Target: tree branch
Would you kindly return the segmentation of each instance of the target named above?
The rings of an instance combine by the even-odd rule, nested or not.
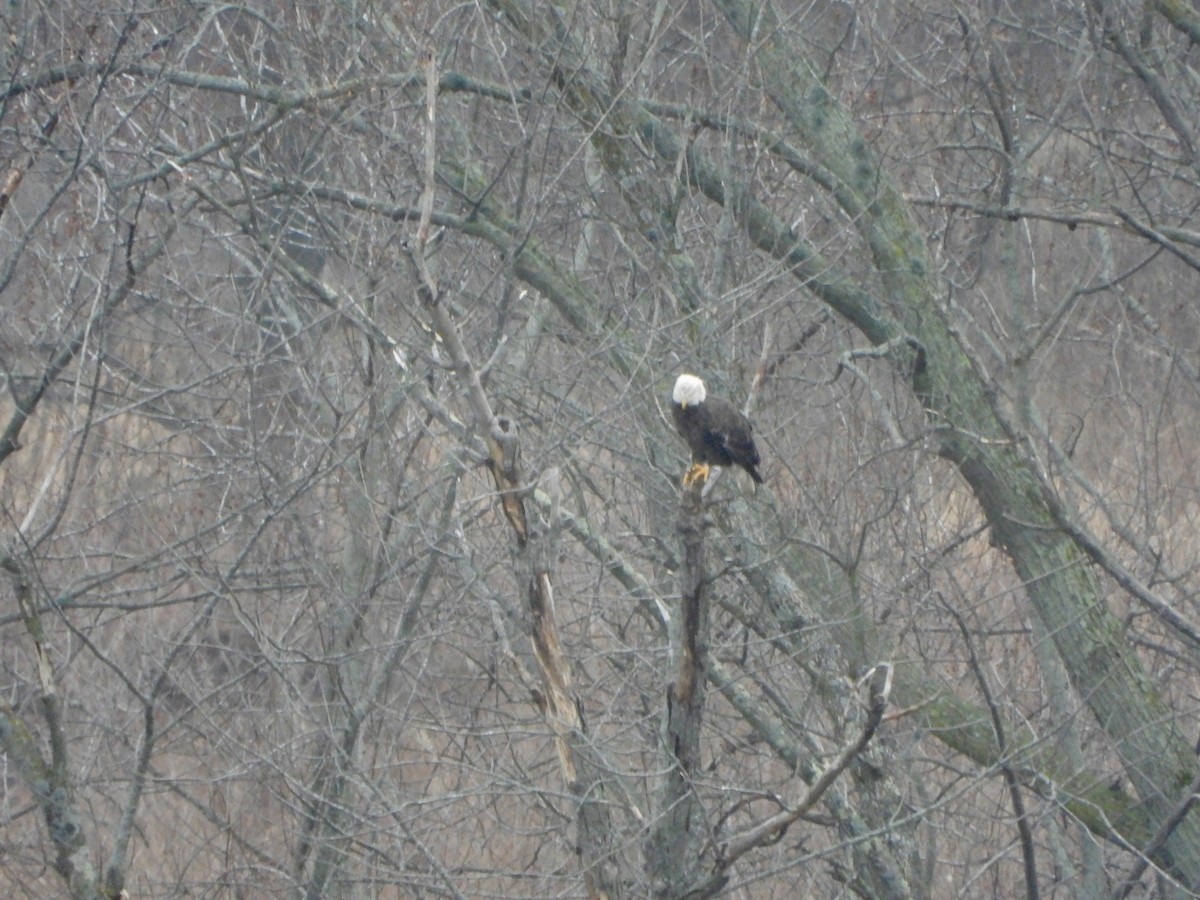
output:
[[[478,370],[467,352],[449,305],[443,302],[438,286],[426,262],[426,247],[430,238],[436,175],[437,76],[433,54],[426,55],[426,124],[423,191],[419,205],[420,215],[414,244],[405,248],[416,275],[419,301],[429,315],[459,378],[465,386],[476,429],[487,441],[489,466],[504,513],[527,564],[526,601],[531,621],[531,641],[546,689],[531,698],[553,731],[562,775],[578,804],[576,820],[583,873],[591,898],[615,897],[619,891],[611,819],[586,753],[587,729],[573,691],[570,666],[561,646],[554,605],[551,552],[544,539],[531,532],[525,507],[527,491],[519,464],[520,452],[518,431],[514,420],[495,416]]]
[[[730,839],[722,845],[719,851],[719,869],[726,870],[749,851],[773,841],[794,822],[811,811],[847,768],[865,749],[881,723],[891,694],[893,669],[890,663],[879,663],[862,679],[868,683],[870,691],[866,719],[856,739],[841,750],[814,780],[802,798],[788,808],[763,821],[747,831]]]

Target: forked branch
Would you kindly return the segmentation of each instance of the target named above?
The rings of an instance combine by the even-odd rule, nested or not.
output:
[[[864,679],[869,685],[869,695],[866,719],[856,739],[840,751],[812,783],[798,801],[733,838],[720,847],[715,877],[723,879],[726,872],[740,858],[752,850],[774,842],[793,823],[810,812],[858,756],[866,749],[882,720],[891,694],[893,666],[885,662],[875,666]]]

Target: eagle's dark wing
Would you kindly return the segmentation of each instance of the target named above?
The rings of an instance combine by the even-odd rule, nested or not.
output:
[[[757,483],[762,483],[762,477],[756,470],[761,458],[754,443],[750,421],[732,404],[720,398],[709,398],[704,405],[708,414],[704,432],[704,444],[711,457],[705,461],[721,466],[738,465],[745,469]]]

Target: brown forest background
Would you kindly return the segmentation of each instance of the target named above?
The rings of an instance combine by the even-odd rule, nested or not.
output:
[[[1200,259],[1200,14],[1187,0],[949,3],[590,0],[583,2],[78,3],[10,1],[0,8],[0,724],[0,882],[7,897],[750,897],[1195,896],[1200,891],[1198,579]],[[670,426],[669,390],[681,370],[752,411],[767,482],[757,493],[729,472],[701,499],[679,488],[687,453]]]

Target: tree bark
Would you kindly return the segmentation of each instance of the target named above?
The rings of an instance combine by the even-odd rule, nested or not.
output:
[[[653,896],[663,899],[688,897],[695,882],[707,868],[702,857],[710,836],[704,808],[692,783],[701,768],[701,731],[705,704],[711,598],[706,567],[706,516],[701,483],[682,489],[678,529],[682,538],[684,554],[679,575],[680,587],[676,619],[670,628],[673,680],[667,690],[659,757],[662,774],[656,793],[656,804],[646,843],[646,867]]]

